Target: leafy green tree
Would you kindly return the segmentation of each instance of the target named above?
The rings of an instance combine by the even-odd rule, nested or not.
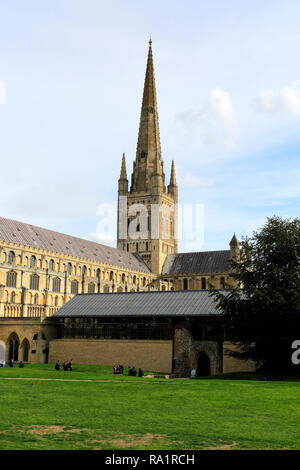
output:
[[[245,238],[242,244],[240,260],[232,261],[232,276],[236,286],[224,292],[212,292],[224,313],[225,327],[225,336],[238,346],[238,351],[226,351],[232,356],[239,359],[251,359],[256,361],[258,369],[275,372],[299,372],[298,367],[292,364],[291,358],[293,351],[291,347],[293,341],[300,338],[300,218],[285,220],[276,216],[268,219],[264,226],[249,238]]]

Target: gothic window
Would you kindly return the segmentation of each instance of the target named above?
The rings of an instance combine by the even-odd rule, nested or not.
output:
[[[61,288],[61,280],[58,278],[54,278],[53,281],[53,292],[60,292]]]
[[[71,282],[71,293],[73,294],[77,294],[78,292],[78,281],[75,280]]]
[[[99,281],[101,273],[100,269],[97,269],[97,271],[96,275]]]
[[[38,304],[38,296],[36,293],[34,296],[34,303],[33,301],[34,305],[36,305]]]
[[[35,290],[39,290],[39,276],[35,274],[33,275],[31,275],[30,280],[30,289]]]
[[[58,297],[57,295],[54,299],[54,307],[57,307],[58,305]]]
[[[113,271],[111,271],[110,274],[110,281],[114,280],[113,279]]]
[[[10,337],[8,341],[9,349],[9,360],[12,359],[15,361],[18,361],[19,351],[19,339],[18,337],[14,332]]]
[[[15,303],[15,299],[16,295],[15,292],[12,292],[10,297],[10,301],[11,303]]]
[[[49,263],[49,270],[54,271],[54,261],[52,258]]]
[[[184,286],[184,290],[188,290],[188,279],[184,279],[184,283],[183,281]]]
[[[136,243],[136,252],[140,251],[139,250],[139,245],[140,244]]]
[[[95,284],[93,283],[89,283],[88,286],[88,293],[94,293],[95,291]]]
[[[12,250],[8,255],[8,264],[14,264],[15,258],[15,254]]]
[[[68,263],[67,268],[67,273],[70,274],[71,274],[72,270],[72,264],[70,263]]]
[[[30,267],[32,268],[36,266],[36,258],[33,254],[33,256],[31,256],[30,261]]]
[[[207,288],[206,285],[206,278],[202,278],[201,283],[201,287],[202,289],[206,289]]]
[[[226,278],[222,277],[220,279],[220,288],[223,289],[225,288],[225,279]]]
[[[127,244],[127,252],[129,252],[129,244]]]
[[[82,277],[84,277],[86,273],[86,269],[87,270],[86,266],[83,266],[82,271]]]
[[[23,362],[28,362],[29,354],[29,347],[30,349],[29,341],[26,339],[25,338],[22,344],[23,356]]]
[[[123,272],[122,277],[122,283],[125,283],[125,275]]]
[[[136,284],[136,276],[133,276],[133,284]]]
[[[150,250],[149,249],[149,244],[150,243],[146,242],[146,251]]]
[[[144,276],[143,281],[143,286],[147,285],[146,284],[146,278]]]
[[[7,273],[7,277],[6,284],[7,287],[16,287],[17,273],[13,271],[11,271]]]

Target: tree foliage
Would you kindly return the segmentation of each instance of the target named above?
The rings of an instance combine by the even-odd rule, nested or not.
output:
[[[232,277],[237,287],[228,289],[226,293],[214,292],[218,303],[224,313],[226,337],[239,346],[239,352],[230,352],[232,356],[241,359],[251,359],[256,361],[258,368],[280,372],[295,369],[291,361],[291,344],[296,339],[300,339],[300,219],[283,219],[276,216],[268,219],[264,226],[260,230],[253,233],[252,237],[243,239],[241,250],[241,260],[232,262]]]

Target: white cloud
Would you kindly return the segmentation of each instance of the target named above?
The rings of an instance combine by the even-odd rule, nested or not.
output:
[[[199,176],[195,175],[190,172],[187,172],[182,176],[179,175],[177,179],[178,181],[178,186],[181,188],[197,188],[210,186],[212,185],[212,181]]]
[[[261,90],[258,97],[259,110],[272,114],[276,113],[285,112],[292,114],[294,116],[300,116],[300,80],[294,82],[290,85],[285,85],[281,90],[277,91],[271,90]]]
[[[206,103],[199,110],[189,109],[177,115],[177,121],[184,125],[189,134],[201,136],[202,140],[205,144],[232,147],[236,142],[238,135],[238,124],[234,107],[233,106],[230,93],[227,92],[219,88],[214,88],[211,91]]]
[[[232,146],[235,142],[238,134],[238,130],[237,121],[235,116],[235,112],[234,108],[232,104],[231,97],[229,93],[219,88],[215,88],[211,91],[210,98],[210,110],[213,116],[220,120],[224,128],[227,133],[227,137],[225,141],[225,146]]]
[[[85,239],[96,242],[101,244],[108,245],[114,247],[116,247],[116,237],[110,234],[106,233],[89,233]]]

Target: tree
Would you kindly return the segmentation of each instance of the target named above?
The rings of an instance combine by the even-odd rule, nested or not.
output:
[[[226,351],[232,356],[239,359],[251,359],[256,361],[257,367],[268,371],[283,372],[296,371],[291,359],[292,351],[291,346],[293,341],[300,338],[300,219],[283,219],[273,215],[259,231],[253,233],[252,237],[243,239],[240,259],[232,262],[232,277],[235,282],[235,287],[231,287],[226,293],[218,292],[213,292],[219,306],[224,312],[225,337],[238,346],[238,351]]]

